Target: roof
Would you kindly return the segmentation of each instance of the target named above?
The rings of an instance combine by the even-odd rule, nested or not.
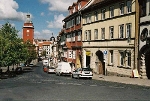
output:
[[[66,44],[67,48],[71,48],[71,44],[68,42],[66,42]]]

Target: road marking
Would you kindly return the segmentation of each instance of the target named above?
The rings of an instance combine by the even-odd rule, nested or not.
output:
[[[89,85],[92,86],[98,86],[96,85]]]

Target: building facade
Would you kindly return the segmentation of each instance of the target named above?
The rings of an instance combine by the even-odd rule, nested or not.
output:
[[[137,37],[138,31],[138,25],[136,17],[137,17],[136,8],[136,4],[137,0],[93,0],[95,1],[89,5],[91,6],[86,7],[81,11],[82,17],[82,48],[82,53],[83,57],[82,60],[82,64],[83,66],[87,66],[89,65],[92,69],[93,67],[94,72],[98,74],[109,75],[116,75],[131,76],[132,72],[133,69],[137,69],[137,53],[138,47],[137,45],[138,41],[136,37]]]
[[[52,42],[50,40],[42,39],[34,39],[34,45],[38,48],[36,48],[38,55],[38,57],[45,58],[50,58],[52,54]],[[43,51],[45,51],[46,55],[45,53],[45,56],[42,56]]]
[[[64,55],[64,61],[66,61],[75,64],[73,65],[77,68],[81,67],[81,59],[82,41],[81,37],[82,33],[81,20],[81,16],[79,12],[90,0],[77,0],[77,2],[73,3],[72,6],[70,6],[68,7],[69,15],[63,20],[65,23],[63,31],[63,35],[61,32],[61,37],[60,39],[64,41],[64,44],[62,44]]]
[[[140,25],[139,42],[139,59],[140,63],[139,61],[140,74],[141,74],[143,78],[147,78],[150,79],[150,67],[149,69],[150,65],[149,61],[150,59],[150,0],[139,0],[140,8],[139,13],[140,11],[140,22],[139,27]]]

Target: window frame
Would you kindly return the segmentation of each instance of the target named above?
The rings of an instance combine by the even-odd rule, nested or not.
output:
[[[94,29],[94,39],[97,40],[98,40],[98,29]]]
[[[124,24],[120,24],[122,25],[119,25],[119,38],[122,38],[120,39],[124,38]]]
[[[130,51],[126,53],[127,55],[127,66],[130,67],[131,67],[131,52]]]
[[[77,41],[81,41],[81,31],[78,31],[78,36]]]
[[[124,60],[125,60],[124,56],[124,52],[122,50],[120,53],[120,66],[124,66]]]
[[[109,29],[110,40],[111,39],[115,38],[114,37],[114,26],[110,26]],[[112,31],[112,29],[113,29],[113,30]]]
[[[104,40],[105,40],[105,28],[101,28],[101,39]]]
[[[132,11],[132,1],[131,0],[127,0],[126,4],[127,8],[127,13],[131,13]],[[129,4],[128,5],[128,3],[129,3]]]
[[[76,36],[75,32],[73,33],[72,34],[72,40],[70,41],[75,41],[75,36]]]
[[[114,6],[110,6],[109,9],[109,17],[112,18],[114,17]]]
[[[104,7],[101,11],[101,20],[105,20],[105,19],[106,15],[105,17],[106,9]]]
[[[131,39],[132,29],[132,24],[131,23],[127,23],[126,26],[126,37],[128,40],[129,43]]]
[[[94,21],[98,21],[98,11],[95,11],[94,14]]]
[[[120,2],[120,10],[119,8],[120,12],[120,15],[124,15],[124,7],[125,5],[123,1],[121,4]]]

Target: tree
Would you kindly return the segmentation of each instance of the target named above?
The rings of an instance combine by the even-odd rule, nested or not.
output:
[[[19,32],[14,28],[16,27],[12,27],[11,24],[7,23],[5,24],[4,24],[0,30],[0,47],[1,53],[0,51],[1,57],[0,67],[1,66],[7,66],[8,68],[8,72],[9,70],[9,66],[16,64],[19,64],[21,60],[22,61],[24,61],[28,58],[24,55],[27,54],[28,54],[28,53],[27,49],[23,43],[22,39],[19,38],[17,34]]]
[[[46,59],[46,50],[43,50],[41,54],[42,57],[43,55]]]
[[[25,64],[29,64],[32,60],[37,59],[37,53],[35,49],[35,45],[31,44],[30,41],[28,41],[24,42],[24,43],[27,48],[28,52],[27,56],[28,54],[27,60]]]

